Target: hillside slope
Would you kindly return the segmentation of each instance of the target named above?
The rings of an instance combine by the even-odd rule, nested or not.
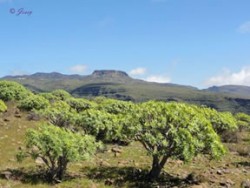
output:
[[[250,98],[250,88],[249,86],[233,85],[226,85],[222,86],[214,86],[207,89],[205,90],[208,91],[212,92],[217,93],[232,94],[237,96],[246,98]]]
[[[163,84],[143,81],[143,80],[134,79],[128,76],[128,74],[122,71],[108,70],[98,70],[89,75],[85,76],[77,75],[66,75],[58,73],[38,73],[26,76],[8,76],[1,78],[4,79],[16,81],[36,92],[48,92],[57,89],[62,89],[66,90],[75,96],[82,97],[104,96],[124,100],[131,100],[137,102],[149,100],[178,101],[180,101],[209,106],[217,109],[223,111],[239,112],[240,111],[250,114],[250,96],[238,94],[237,92],[215,92],[211,89],[205,90],[199,90],[195,87],[172,84]]]

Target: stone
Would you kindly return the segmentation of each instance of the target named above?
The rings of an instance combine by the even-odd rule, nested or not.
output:
[[[228,188],[229,188],[231,187],[227,185],[226,182],[220,182],[220,186]]]
[[[113,154],[116,156],[114,157],[118,157],[122,154],[118,153]]]
[[[223,173],[222,170],[217,170],[217,174],[220,175],[224,174]]]
[[[117,147],[114,147],[110,150],[113,152],[115,157],[121,156],[119,155],[123,152],[122,151],[121,149]]]
[[[228,174],[232,173],[229,171],[231,170],[226,169],[225,170],[224,168],[223,173]]]
[[[227,179],[226,182],[228,185],[234,185],[236,183],[230,179]]]
[[[44,162],[41,157],[37,157],[35,161],[36,164],[39,165],[43,165],[44,163]]]
[[[241,188],[250,188],[250,180],[244,180],[246,181],[242,181],[241,186]]]
[[[17,118],[21,118],[23,116],[20,114],[15,114],[16,119]]]
[[[233,187],[232,186],[236,183],[229,179],[225,180],[227,181],[220,182],[220,185],[227,188]]]
[[[115,147],[111,149],[112,152],[117,153],[122,153],[122,150],[119,148]]]
[[[20,114],[20,109],[16,108],[15,110],[15,114]]]
[[[186,180],[190,183],[196,183],[196,184],[205,182],[209,181],[208,176],[208,175],[204,173],[200,174],[198,174],[194,172],[190,174],[186,177]]]
[[[39,148],[37,146],[33,146],[32,149],[32,150],[34,153],[39,152]]]
[[[11,120],[9,118],[5,118],[3,119],[5,122],[9,122]]]
[[[192,188],[206,188],[210,187],[206,184],[208,183],[202,183],[202,184],[189,186]]]
[[[16,162],[17,161],[13,158],[9,159],[8,161],[12,162]]]
[[[249,172],[245,169],[243,169],[242,171],[243,173],[247,173]]]
[[[8,171],[5,171],[0,174],[2,175],[8,180],[10,180],[11,176],[12,176],[12,172]]]
[[[114,184],[114,180],[113,180],[109,178],[105,180],[105,185],[107,185],[112,186],[110,185]]]
[[[107,161],[101,160],[99,164],[101,166],[110,166],[110,165]]]
[[[34,112],[32,112],[27,115],[27,120],[30,121],[39,121],[40,120],[40,116]]]

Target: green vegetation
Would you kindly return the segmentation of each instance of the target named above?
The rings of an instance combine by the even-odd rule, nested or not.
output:
[[[30,94],[16,102],[15,101],[7,102],[8,108],[7,112],[0,114],[0,147],[6,149],[6,153],[0,153],[0,186],[5,185],[4,176],[12,181],[11,185],[16,183],[21,186],[28,181],[38,185],[49,186],[45,182],[61,182],[60,187],[73,187],[85,185],[89,187],[93,184],[102,187],[114,186],[125,187],[154,187],[155,183],[159,187],[163,181],[166,186],[184,187],[190,184],[199,184],[186,173],[201,173],[203,169],[213,179],[222,172],[215,172],[212,177],[210,170],[221,168],[220,164],[226,164],[225,168],[231,166],[235,168],[239,162],[250,162],[248,155],[250,150],[249,143],[250,129],[239,132],[237,128],[249,126],[249,115],[240,113],[233,115],[228,112],[219,112],[208,107],[192,105],[187,103],[175,102],[152,101],[137,103],[121,101],[100,97],[92,99],[74,98],[69,93],[59,90],[52,93],[33,94],[27,90]],[[26,157],[32,157],[38,165],[34,166],[31,159],[25,163],[19,164],[14,161],[7,161],[14,156],[13,150],[18,148],[17,158],[22,161]],[[222,143],[224,134],[228,132],[230,137],[235,132],[241,139],[233,143]],[[241,178],[231,177],[236,179],[238,185],[241,180],[250,174],[238,172]],[[36,113],[42,120],[28,120],[27,117]],[[220,186],[221,182],[204,181],[213,187]],[[180,177],[177,172],[182,174],[181,170],[186,170],[185,176]],[[181,166],[174,166],[178,162]],[[24,140],[25,150],[22,144]],[[22,111],[17,109],[22,107]],[[101,149],[97,149],[104,145]]]
[[[22,161],[27,155],[32,157],[34,160],[40,158],[46,165],[48,170],[46,172],[47,177],[50,182],[55,180],[60,181],[63,179],[68,163],[74,161],[86,160],[91,158],[94,154],[97,148],[100,147],[100,144],[96,143],[94,137],[87,135],[83,135],[62,129],[58,127],[51,125],[42,125],[39,130],[29,129],[26,134],[26,151],[20,151],[17,156],[18,160]]]
[[[20,104],[17,106],[21,109],[30,110],[39,110],[44,109],[49,106],[49,101],[45,98],[41,96],[32,94],[20,101]]]
[[[127,134],[122,132],[123,126],[125,126],[129,123],[127,119],[125,117],[127,116],[122,116],[108,113],[108,112],[98,110],[94,109],[90,109],[85,111],[80,114],[78,120],[77,119],[77,124],[85,133],[90,134],[95,136],[97,140],[100,140],[104,142],[123,143],[128,143],[130,142],[128,138],[131,136]]]
[[[133,129],[136,140],[142,143],[142,144],[149,154],[153,158],[152,167],[149,173],[149,177],[152,179],[158,178],[162,169],[169,158],[180,159],[186,161],[190,161],[195,156],[200,153],[204,153],[211,154],[211,156],[217,158],[225,154],[225,150],[211,124],[209,120],[201,113],[197,113],[196,109],[189,105],[178,103],[168,103],[150,101],[139,105],[138,111],[135,112],[133,117],[134,121],[130,129]]]
[[[72,98],[68,98],[66,101],[70,106],[71,108],[75,110],[79,113],[86,110],[94,107],[95,105],[95,103],[85,99],[81,98],[76,98],[70,97]]]
[[[75,125],[75,120],[76,122],[77,116],[76,111],[69,106],[66,102],[62,101],[58,101],[54,102],[46,108],[35,112],[38,114],[46,118],[48,121],[50,123],[57,126],[67,128],[65,127],[69,128]]]
[[[95,100],[98,104],[97,109],[108,112],[108,113],[115,114],[122,114],[133,113],[134,108],[134,104],[131,102],[119,101],[119,100],[104,98],[99,98],[101,97],[95,99]]]
[[[60,89],[58,89],[53,91],[52,90],[51,94],[56,97],[57,100],[63,100],[63,101],[71,97],[71,96],[67,91]]]
[[[0,101],[0,113],[3,112],[5,112],[7,110],[7,106],[5,104],[1,99]]]
[[[12,81],[0,81],[0,99],[2,99],[4,101],[14,101],[14,100],[18,101],[23,99],[31,94],[32,93],[23,86],[22,85]]]
[[[52,93],[48,93],[44,92],[43,93],[39,93],[38,95],[43,97],[48,100],[48,101],[53,102],[57,100],[56,95],[55,97]]]
[[[237,118],[237,123],[240,130],[242,131],[244,129],[249,129],[250,127],[250,116],[244,113],[239,113],[235,114],[235,116],[236,120]]]
[[[233,115],[229,112],[219,112],[214,109],[208,108],[202,107],[204,108],[196,108],[198,112],[199,112],[203,113],[206,118],[210,121],[214,129],[217,133],[217,134],[221,135],[226,131],[230,131],[237,130],[238,128],[236,120]]]

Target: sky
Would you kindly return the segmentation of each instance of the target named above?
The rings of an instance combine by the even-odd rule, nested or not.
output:
[[[86,75],[90,74],[95,70],[121,70],[126,72],[132,77],[155,82],[172,83],[195,86],[199,88],[204,88],[216,85],[250,85],[250,0],[244,0],[76,0],[72,1],[66,0],[0,0],[0,77],[7,75],[15,75],[32,74],[36,72],[60,72],[66,74],[77,74]]]

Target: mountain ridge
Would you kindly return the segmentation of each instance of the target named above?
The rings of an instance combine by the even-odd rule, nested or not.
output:
[[[3,79],[15,81],[22,84],[35,92],[49,92],[56,89],[63,89],[78,97],[87,97],[104,96],[117,99],[138,102],[150,100],[177,101],[186,102],[201,105],[205,105],[223,111],[228,110],[232,112],[241,111],[250,114],[250,91],[249,95],[243,94],[241,94],[241,90],[237,88],[233,90],[235,92],[225,92],[219,88],[218,91],[212,87],[202,90],[192,86],[181,85],[170,83],[161,83],[149,82],[142,80],[131,78],[125,71],[109,70],[97,70],[89,75],[79,75],[75,74],[71,75],[62,74],[57,72],[47,73],[41,73],[41,72],[30,75],[16,76],[6,76],[0,79]],[[247,92],[250,87],[244,86]]]
[[[237,95],[241,94],[239,95],[243,96],[248,97],[250,96],[250,88],[249,86],[241,85],[224,85],[220,86],[213,86],[206,89],[204,90],[216,93],[229,93]]]

